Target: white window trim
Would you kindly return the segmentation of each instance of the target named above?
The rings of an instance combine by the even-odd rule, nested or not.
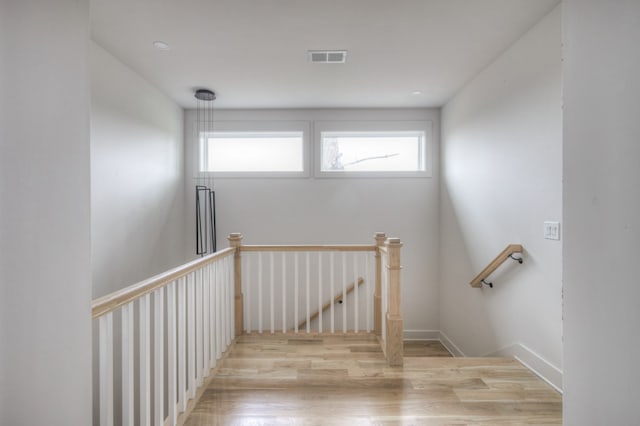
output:
[[[429,121],[317,121],[314,125],[314,171],[315,177],[322,178],[373,178],[432,177],[433,163],[433,123]],[[370,132],[372,131],[386,132],[391,131],[409,131],[424,132],[425,138],[424,142],[423,163],[426,170],[420,171],[322,171],[321,167],[322,157],[322,132]]]
[[[309,178],[311,173],[310,144],[310,123],[307,121],[214,121],[213,126],[213,133],[224,132],[302,132],[303,142],[303,171],[300,172],[260,171],[253,172],[249,171],[240,171],[236,172],[228,171],[220,172],[222,171],[214,172],[208,171],[200,172],[201,151],[202,147],[200,139],[200,135],[196,123],[194,127],[196,136],[196,150],[197,154],[194,165],[196,174],[196,177],[209,176],[216,178]]]

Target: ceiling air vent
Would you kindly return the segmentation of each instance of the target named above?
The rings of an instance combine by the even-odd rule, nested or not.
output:
[[[346,61],[347,51],[343,50],[333,50],[317,51],[308,51],[309,56],[311,63],[345,63]]]

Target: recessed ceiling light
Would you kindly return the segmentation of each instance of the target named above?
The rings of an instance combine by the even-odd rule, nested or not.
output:
[[[412,95],[420,95],[424,92],[417,90],[415,91],[414,92],[413,90]]]
[[[155,41],[154,40],[153,45],[155,49],[163,51],[170,50],[170,46],[165,42],[161,41]]]

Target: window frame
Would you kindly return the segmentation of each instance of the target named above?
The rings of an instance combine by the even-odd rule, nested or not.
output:
[[[419,177],[423,178],[432,177],[433,163],[433,139],[432,135],[433,125],[432,121],[316,121],[314,127],[314,176],[319,178],[396,178]],[[424,136],[421,161],[424,166],[424,170],[408,171],[322,171],[322,134],[328,132],[363,133],[378,132],[385,133],[422,132]]]
[[[196,125],[195,133],[197,136],[195,171],[197,176],[211,176],[215,178],[308,178],[310,175],[310,123],[306,121],[268,121],[213,121],[211,134],[220,133],[276,133],[299,132],[302,134],[302,171],[199,171],[203,160],[203,143],[202,136],[199,132]]]

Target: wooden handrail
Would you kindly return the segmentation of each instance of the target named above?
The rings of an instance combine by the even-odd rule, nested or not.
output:
[[[339,251],[353,252],[356,251],[376,251],[378,248],[374,245],[240,245],[240,251],[255,252],[316,252]]]
[[[95,319],[114,311],[118,308],[158,289],[214,261],[233,255],[237,249],[234,248],[227,248],[177,267],[132,285],[104,296],[98,298],[92,301],[92,318]]]
[[[333,304],[339,304],[340,300],[344,299],[342,290],[339,294],[334,297]],[[354,291],[355,287],[355,283],[353,282],[346,288],[346,295],[347,295]],[[331,300],[322,305],[322,312],[326,311],[332,305]],[[318,317],[320,313],[320,310],[316,310],[311,316],[310,314],[309,321],[311,321]],[[303,328],[307,324],[307,320],[305,319],[298,324],[298,329]],[[358,287],[364,283],[364,279],[360,276],[358,279]]]
[[[471,287],[480,288],[482,287],[482,281],[490,275],[503,263],[514,253],[523,253],[523,248],[521,244],[510,244],[470,282]]]

